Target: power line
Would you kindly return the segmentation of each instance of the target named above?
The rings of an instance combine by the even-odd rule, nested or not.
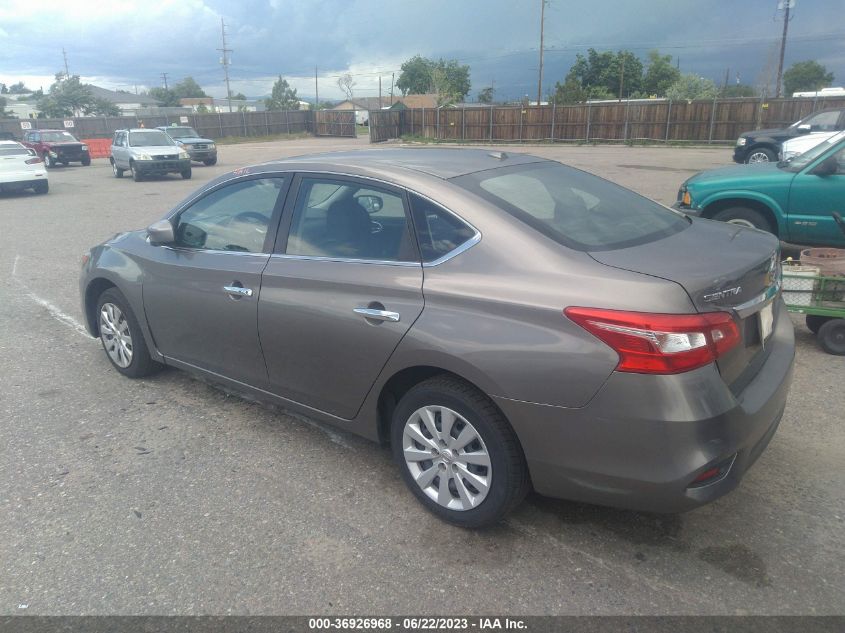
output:
[[[62,51],[64,61],[65,73],[65,77],[68,78],[70,77],[69,72],[68,66],[67,55],[64,47],[63,46]]]
[[[229,78],[228,68],[230,61],[228,54],[234,51],[231,49],[227,48],[226,37],[226,26],[223,18],[221,17],[222,48],[216,50],[223,52],[222,53],[221,64],[223,65],[227,94],[228,108],[230,113],[232,112],[231,93]]]

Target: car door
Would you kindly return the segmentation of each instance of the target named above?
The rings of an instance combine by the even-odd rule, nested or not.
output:
[[[150,246],[144,264],[143,297],[146,316],[157,347],[166,357],[260,388],[267,387],[267,374],[259,342],[257,326],[257,308],[261,286],[261,274],[267,263],[289,180],[283,176],[250,176],[226,182],[179,210],[171,219],[174,226],[175,242],[168,246]]]
[[[832,216],[834,210],[845,218],[845,147],[841,142],[837,148],[822,156],[810,166],[796,175],[792,182],[790,191],[788,219],[790,241],[801,244],[816,244],[832,246],[845,246],[845,238]],[[824,160],[836,160],[837,172],[823,175],[814,172]]]
[[[423,309],[422,268],[410,225],[405,192],[397,188],[367,180],[327,175],[302,175],[293,183],[298,195],[291,194],[275,251],[262,276],[262,291],[258,307],[259,332],[268,369],[271,391],[286,398],[348,420],[354,417],[391,354]]]

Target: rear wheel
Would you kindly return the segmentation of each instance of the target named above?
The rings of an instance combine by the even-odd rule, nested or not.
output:
[[[111,288],[101,293],[97,306],[97,321],[102,345],[112,365],[122,374],[131,378],[139,378],[159,370],[162,366],[151,358],[139,324],[123,294],[115,288]]]
[[[750,151],[745,162],[749,164],[760,163],[764,163],[776,161],[777,157],[775,152],[767,148],[762,147],[760,148],[756,148]]]
[[[738,206],[724,209],[714,214],[712,219],[750,228],[754,228],[766,231],[774,234],[775,230],[768,218],[761,212],[755,209],[747,207]]]
[[[805,322],[808,329],[814,334],[818,334],[819,330],[824,323],[828,321],[834,317],[828,317],[816,315],[805,315]]]
[[[120,168],[117,167],[116,162],[112,159],[111,163],[112,165],[113,173],[116,178],[122,178],[124,174],[124,170]]]
[[[188,180],[186,179],[191,179],[192,175],[192,171],[190,167],[180,172],[182,178]]]
[[[839,318],[835,318],[829,320],[821,325],[817,335],[819,343],[823,350],[829,354],[845,356],[845,319]]]
[[[37,194],[44,194],[48,193],[49,189],[49,184],[47,180],[39,181],[33,186],[33,191]]]
[[[489,398],[467,383],[451,377],[435,377],[419,384],[404,395],[394,411],[391,430],[392,451],[406,485],[426,508],[441,519],[462,527],[474,528],[495,524],[521,502],[529,488],[528,473],[521,447],[511,427]]]

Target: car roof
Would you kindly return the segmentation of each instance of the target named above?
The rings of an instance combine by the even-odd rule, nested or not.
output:
[[[292,157],[266,163],[265,166],[291,167],[297,169],[311,168],[321,171],[340,171],[365,174],[374,170],[384,173],[392,173],[408,175],[409,171],[420,172],[443,179],[448,179],[476,172],[503,167],[548,161],[542,158],[527,154],[478,149],[450,148],[391,148],[333,152]]]
[[[0,145],[5,146],[19,146],[23,147],[24,146],[20,143],[16,141],[12,140],[0,140]]]

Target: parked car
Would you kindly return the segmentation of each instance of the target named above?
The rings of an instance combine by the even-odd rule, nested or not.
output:
[[[190,155],[168,135],[157,129],[138,128],[134,129],[116,130],[112,142],[110,160],[115,177],[122,178],[125,171],[129,171],[135,181],[139,181],[146,177],[178,173],[185,179],[190,179],[192,175]]]
[[[203,162],[207,167],[217,163],[217,150],[215,142],[211,139],[202,138],[192,127],[186,126],[174,126],[163,126],[158,128],[166,133],[188,152],[192,161]]]
[[[838,210],[842,212],[845,199],[845,132],[840,132],[808,151],[787,161],[765,165],[744,165],[711,170],[694,175],[681,185],[675,207],[688,214],[723,221],[742,226],[760,229],[774,234],[782,240],[795,243],[822,246],[845,247],[845,238],[838,228],[831,213]]]
[[[779,293],[779,243],[768,233],[685,216],[585,172],[534,156],[472,150],[422,148],[360,151],[293,158],[237,170],[208,183],[148,229],[126,232],[92,249],[83,259],[80,288],[88,332],[100,339],[112,367],[127,377],[141,377],[165,364],[196,372],[220,383],[374,440],[388,441],[406,484],[428,510],[460,526],[479,526],[493,523],[518,504],[531,485],[540,494],[645,510],[672,512],[692,509],[732,490],[769,442],[783,414],[794,357],[793,328]]]
[[[65,130],[58,130],[43,129],[39,130],[25,130],[23,136],[23,144],[35,150],[42,159],[46,167],[53,167],[60,163],[66,166],[71,162],[79,162],[84,166],[89,166],[91,162],[88,146],[77,139],[70,133]]]
[[[807,134],[823,132],[833,132],[845,130],[845,108],[838,108],[819,111],[812,114],[784,129],[768,129],[752,131],[744,133],[737,139],[733,157],[734,162],[742,163],[777,162],[782,143],[790,139]]]
[[[48,178],[44,163],[41,158],[36,155],[35,151],[15,141],[0,140],[0,191],[18,191],[30,188],[36,193],[45,195],[49,189]]]
[[[820,143],[836,135],[838,132],[816,132],[793,138],[784,142],[779,157],[780,160],[789,160],[811,149]]]

